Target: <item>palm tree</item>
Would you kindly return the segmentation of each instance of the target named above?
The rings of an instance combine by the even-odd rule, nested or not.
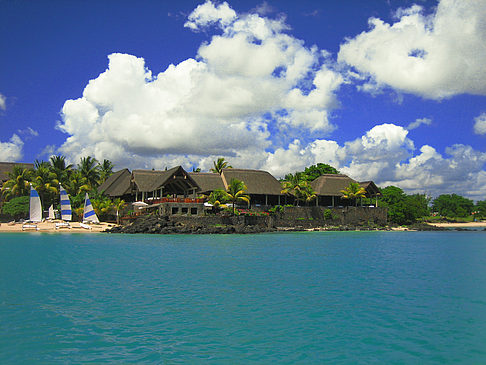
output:
[[[33,183],[34,187],[40,195],[41,199],[45,206],[51,205],[54,200],[56,195],[59,194],[59,182],[55,173],[46,164],[40,164],[34,173]]]
[[[51,166],[49,162],[41,160],[36,159],[34,162],[34,169],[36,170],[41,167],[43,167],[50,168]]]
[[[232,168],[232,166],[222,157],[220,158],[217,159],[219,160],[213,162],[214,167],[209,170],[212,172],[221,174],[223,169],[228,168]]]
[[[345,199],[354,199],[355,201],[355,206],[357,206],[357,198],[361,198],[366,196],[366,190],[359,185],[359,183],[353,182],[351,182],[348,187],[340,191],[343,195],[344,200]]]
[[[126,205],[125,201],[120,199],[121,198],[116,198],[113,202],[113,208],[116,210],[116,214],[117,224],[119,224],[119,213]]]
[[[235,204],[240,201],[243,201],[249,204],[250,202],[250,197],[246,193],[247,188],[245,184],[241,181],[236,179],[232,179],[229,184],[226,192],[228,200],[233,203],[233,214],[235,214],[236,210]]]
[[[72,172],[73,165],[69,164],[66,163],[66,157],[61,155],[54,155],[56,156],[51,156],[50,161],[51,169],[56,175],[60,183],[65,184],[67,181],[71,172]]]
[[[100,171],[98,161],[90,156],[80,159],[80,164],[78,164],[78,170],[81,174],[81,176],[85,179],[85,183],[89,188],[90,190],[96,187],[100,178]]]
[[[286,195],[293,196],[298,207],[300,201],[309,202],[316,198],[316,194],[307,180],[305,174],[301,172],[298,172],[294,174],[287,174],[284,181],[282,181],[282,188],[281,193]]]
[[[12,171],[8,173],[9,180],[5,181],[2,186],[1,191],[3,196],[7,199],[14,197],[22,196],[26,196],[30,194],[30,182],[32,179],[32,170],[17,165],[13,167]]]
[[[102,163],[98,163],[100,176],[100,182],[99,180],[100,185],[110,176],[114,173],[113,172],[114,165],[110,160],[106,159],[104,159]]]

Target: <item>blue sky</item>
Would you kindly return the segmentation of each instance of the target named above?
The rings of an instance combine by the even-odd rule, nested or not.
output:
[[[486,1],[451,1],[236,1],[222,2],[186,1],[0,1],[0,54],[0,160],[24,162],[47,158],[53,154],[64,154],[73,164],[86,155],[113,160],[117,168],[163,168],[180,164],[189,169],[196,165],[207,171],[216,158],[223,155],[234,167],[266,169],[278,177],[318,162],[328,163],[359,181],[373,180],[381,186],[396,185],[408,191],[434,195],[456,192],[474,199],[486,199]]]

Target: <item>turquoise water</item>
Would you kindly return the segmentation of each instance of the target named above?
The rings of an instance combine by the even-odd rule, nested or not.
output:
[[[281,234],[210,236],[176,236],[80,234],[0,234],[0,363],[168,363],[257,363],[308,364],[319,363],[348,364],[359,363],[438,364],[453,363],[476,364],[486,363],[486,232],[306,232]]]

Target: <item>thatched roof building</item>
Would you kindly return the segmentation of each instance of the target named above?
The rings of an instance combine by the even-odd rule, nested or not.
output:
[[[375,197],[379,195],[380,195],[380,190],[373,181],[366,181],[364,182],[359,182],[360,186],[366,190],[366,196],[369,197]]]
[[[193,172],[189,174],[191,177],[197,184],[200,188],[200,193],[208,195],[214,190],[219,189],[226,190],[222,177],[218,173],[214,173]]]
[[[232,169],[224,169],[221,175],[226,189],[233,178],[244,182],[247,187],[247,193],[251,195],[281,195],[281,190],[282,190],[280,182],[272,175],[269,172],[260,170],[236,169],[230,168]]]
[[[2,183],[8,180],[9,180],[9,178],[8,174],[12,172],[13,168],[16,166],[20,166],[23,168],[28,169],[32,169],[34,168],[34,164],[28,163],[6,162],[0,162],[0,183]]]
[[[200,189],[198,185],[190,175],[180,166],[175,167],[165,171],[145,170],[134,170],[132,173],[132,183],[135,185],[136,191],[149,193],[150,192],[154,192],[161,189],[164,193],[180,195],[187,195],[189,192],[194,193]]]
[[[357,182],[346,175],[342,174],[324,174],[311,182],[311,186],[318,196],[329,196],[340,197],[344,195],[341,191],[348,187],[351,183],[355,183]]]
[[[107,195],[111,197],[120,197],[131,193],[131,178],[132,174],[128,169],[124,169],[114,173],[105,180],[105,182],[98,187],[98,191]]]

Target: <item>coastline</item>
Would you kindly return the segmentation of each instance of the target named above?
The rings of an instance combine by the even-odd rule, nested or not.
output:
[[[486,228],[486,221],[482,221],[478,222],[458,223],[428,223],[428,224],[436,227],[447,228],[482,228],[482,227]]]
[[[62,228],[56,229],[56,223],[60,223],[62,221],[55,221],[49,222],[45,221],[36,224],[39,230],[32,229],[22,230],[22,223],[17,223],[13,224],[9,223],[0,223],[0,233],[7,233],[30,232],[69,233],[99,233],[104,231],[109,228],[116,226],[116,224],[101,222],[98,224],[94,224],[90,225],[91,229],[86,229],[80,226],[80,222],[70,222],[70,228]]]

